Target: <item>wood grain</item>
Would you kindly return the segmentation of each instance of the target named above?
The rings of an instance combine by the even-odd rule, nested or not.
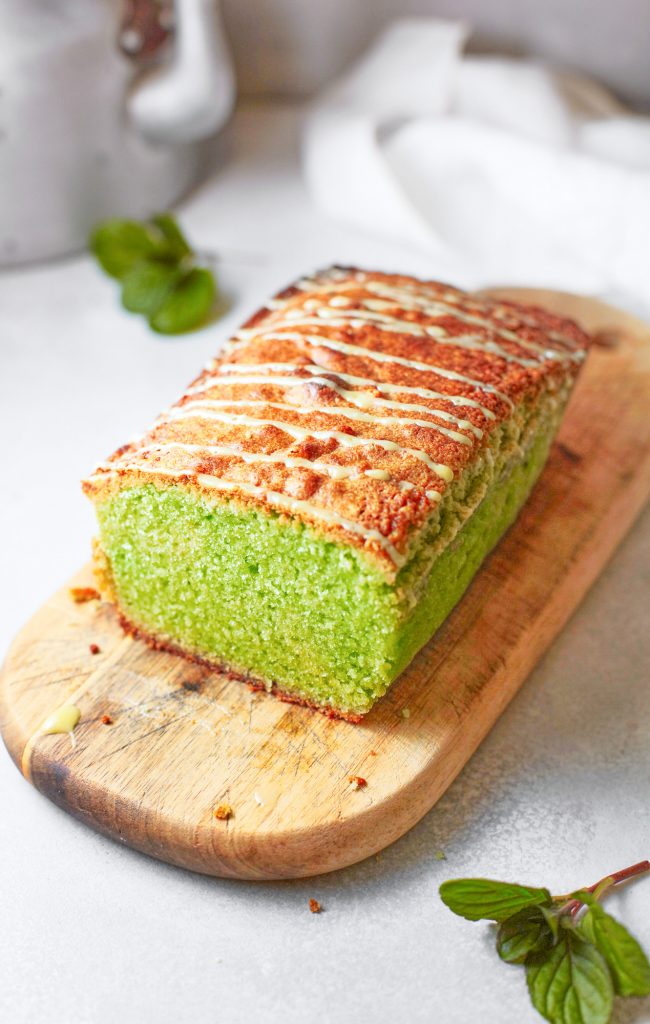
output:
[[[50,799],[92,827],[153,856],[203,873],[254,879],[288,878],[315,874],[346,866],[383,848],[413,826],[449,786],[580,601],[639,512],[650,491],[650,327],[598,302],[560,293],[503,289],[501,294],[537,302],[573,316],[597,336],[543,477],[517,522],[486,563],[453,615],[361,726],[333,720],[249,691],[245,686],[124,637],[109,606],[95,601],[77,606],[65,587],[36,614],[14,641],[0,681],[1,728],[7,747],[18,765],[29,738],[55,709],[70,701],[83,713],[72,742],[68,735],[39,736],[31,757],[32,783]],[[223,802],[233,807],[228,821],[215,819],[214,809]],[[90,570],[85,568],[68,585],[92,585]],[[352,789],[349,776],[366,778],[367,787]]]

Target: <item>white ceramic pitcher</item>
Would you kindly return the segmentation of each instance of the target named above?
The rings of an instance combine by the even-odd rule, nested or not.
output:
[[[140,217],[166,207],[199,179],[208,155],[205,141],[225,123],[234,100],[234,82],[217,0],[174,0],[172,36],[152,62],[125,55],[124,12],[120,0],[0,0],[0,265],[10,265],[64,254],[83,247],[95,222],[115,215]],[[137,0],[141,10],[149,5],[162,7],[161,0]]]

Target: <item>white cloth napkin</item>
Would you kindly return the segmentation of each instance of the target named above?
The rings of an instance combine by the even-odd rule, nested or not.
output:
[[[304,141],[304,168],[311,193],[322,209],[337,220],[425,249],[461,283],[527,284],[587,292],[621,291],[650,304],[650,119],[628,114],[603,88],[580,76],[558,73],[536,63],[511,59],[463,56],[466,26],[455,22],[422,18],[396,21],[347,75],[325,90],[308,118]]]

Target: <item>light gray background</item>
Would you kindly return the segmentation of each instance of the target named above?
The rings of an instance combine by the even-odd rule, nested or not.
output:
[[[434,15],[465,20],[474,30],[470,43],[472,49],[540,57],[558,65],[586,72],[600,79],[626,101],[645,108],[650,107],[650,3],[646,0],[324,0],[223,0],[226,27],[234,49],[239,83],[243,92],[306,96],[348,65],[392,18],[409,15]]]
[[[650,514],[643,516],[568,627],[446,796],[412,832],[378,858],[333,875],[295,883],[255,884],[207,879],[159,864],[96,835],[61,812],[28,786],[1,749],[0,763],[0,1019],[15,1024],[250,1024],[395,1024],[526,1024],[537,1020],[527,1001],[522,972],[497,962],[489,926],[464,922],[445,910],[435,892],[442,879],[470,873],[543,884],[564,892],[650,855],[650,704],[647,686],[649,655]],[[293,108],[242,109],[233,128],[229,163],[183,208],[183,222],[198,245],[255,253],[261,262],[244,264],[227,259],[219,276],[233,308],[221,322],[197,334],[169,340],[152,336],[140,320],[120,312],[114,286],[85,258],[0,276],[0,388],[3,543],[0,547],[0,645],[5,649],[15,631],[88,555],[93,518],[77,482],[97,460],[137,431],[174,398],[232,329],[272,291],[306,269],[335,260],[433,274],[439,269],[419,254],[374,241],[327,223],[310,205],[298,174],[297,153],[300,114]],[[650,878],[611,898],[610,905],[650,948]],[[616,1024],[650,1022],[650,1000],[620,1004]],[[325,913],[310,915],[308,898],[321,899]]]

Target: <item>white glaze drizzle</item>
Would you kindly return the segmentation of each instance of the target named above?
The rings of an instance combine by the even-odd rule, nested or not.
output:
[[[284,422],[258,418],[239,414],[231,414],[208,408],[190,408],[186,406],[170,410],[168,416],[170,421],[201,418],[214,420],[220,423],[256,427],[272,426],[301,441],[308,438],[325,439],[334,439],[343,447],[378,446],[387,451],[400,452],[407,454],[426,464],[433,472],[449,483],[453,478],[453,472],[449,466],[435,462],[424,452],[418,449],[407,447],[386,439],[360,437],[333,430],[312,430]]]
[[[403,300],[403,306],[408,302],[430,304],[445,308],[447,312],[463,320],[466,314],[461,305],[480,313],[483,307],[466,293],[448,290],[440,291],[437,285],[423,281],[416,284],[391,285],[384,281],[370,278],[363,272],[351,275],[347,272],[341,272],[335,275],[330,272],[319,280],[302,279],[297,286],[302,291],[336,292],[335,298],[346,298],[346,305],[350,304],[346,297],[339,294],[344,290],[362,288],[373,293]],[[546,337],[571,349],[577,361],[584,359],[587,353],[578,347],[574,339],[557,332],[543,330]],[[513,335],[509,340],[515,340],[526,347],[526,342],[499,322],[501,311],[497,306],[490,309],[497,323],[491,320],[485,320],[485,325],[501,333],[504,338]],[[522,324],[540,330],[539,323],[526,315],[524,311],[519,309],[515,312],[505,309],[507,316],[515,315]],[[282,309],[289,304],[291,297],[277,302],[273,309]],[[317,300],[308,300],[311,309],[317,308]],[[330,305],[336,304],[330,299]]]
[[[409,292],[404,289],[387,285],[381,282],[369,281],[364,287],[369,291],[387,300],[384,308],[390,308],[398,305],[405,309],[422,312],[433,317],[452,316],[461,322],[481,327],[496,334],[504,340],[517,345],[525,350],[536,353],[544,359],[564,359],[577,360],[583,357],[584,353],[573,348],[567,349],[556,349],[547,344],[543,344],[522,337],[502,324],[462,309],[456,304],[435,299],[430,300],[415,292]],[[384,304],[373,304],[373,300],[364,300],[363,304],[369,308],[380,310]],[[330,305],[334,305],[335,296],[330,301]],[[475,308],[474,304],[469,303],[471,308]]]
[[[238,374],[231,372],[226,375],[219,373],[206,378],[199,384],[189,388],[186,395],[202,394],[209,390],[222,386],[258,384],[267,384],[285,387],[302,386],[313,383],[329,388],[349,402],[361,408],[375,407],[427,413],[457,424],[461,429],[468,430],[480,439],[483,435],[483,431],[468,420],[457,417],[442,410],[437,410],[421,404],[402,402],[378,398],[365,392],[354,391],[343,387],[325,377],[312,374],[311,378],[302,378],[295,375],[276,376],[272,375]],[[294,365],[293,370],[299,369]],[[406,422],[398,419],[397,422]]]
[[[256,399],[216,399],[204,398],[185,403],[181,408],[269,408],[292,412],[299,415],[314,415],[339,416],[356,421],[376,424],[417,426],[432,430],[466,446],[471,446],[472,442],[468,436],[428,420],[394,416],[378,416],[355,409],[338,406],[300,406],[287,403]]]
[[[289,455],[260,453],[244,451],[237,446],[225,444],[201,444],[177,441],[169,442],[152,442],[137,449],[126,452],[117,460],[100,463],[97,467],[97,471],[110,471],[116,468],[128,468],[134,458],[151,453],[158,454],[174,450],[192,453],[205,453],[211,455],[235,458],[247,464],[273,464],[282,465],[288,468],[304,468],[335,480],[358,479],[363,476],[383,481],[392,480],[392,475],[388,470],[378,469],[361,470],[356,466],[339,465]],[[398,489],[407,490],[416,486],[409,481],[394,481]],[[431,500],[438,501],[442,497],[441,492],[426,492],[438,495]],[[125,466],[119,466],[122,461]]]
[[[333,309],[328,306],[322,306],[314,311],[315,316],[304,316],[302,308],[298,307],[287,312],[284,320],[275,321],[272,326],[273,330],[287,328],[321,326],[325,325],[341,329],[348,327],[358,328],[369,324],[379,331],[430,339],[438,344],[491,354],[507,362],[526,367],[537,367],[541,360],[522,357],[508,352],[491,339],[469,334],[452,336],[442,327],[434,325],[426,326],[409,321],[405,321],[377,312],[360,308],[352,308],[345,311],[351,317],[341,317],[341,309]],[[555,352],[551,358],[560,358]]]
[[[249,329],[237,332],[228,345],[229,350],[238,349],[249,344],[255,337],[262,337],[273,340],[287,340],[300,343],[305,343],[315,347],[320,347],[374,361],[401,365],[414,370],[430,373],[443,378],[460,382],[484,392],[493,394],[506,404],[510,409],[514,409],[514,404],[508,395],[491,385],[436,365],[391,354],[380,352],[360,346],[335,340],[325,336],[304,334],[291,331],[276,332],[275,327],[264,330]]]
[[[376,379],[356,376],[313,363],[307,364],[281,363],[258,363],[254,364],[236,363],[221,363],[217,357],[211,361],[205,369],[209,372],[218,367],[218,375],[227,374],[254,374],[260,371],[274,373],[303,371],[315,375],[329,374],[355,386],[370,386],[385,394],[407,394],[438,401],[443,401],[456,406],[478,409],[488,420],[496,420],[494,412],[477,401],[462,395],[452,395],[421,387],[383,382]],[[459,419],[444,411],[435,409],[435,414],[463,426],[468,421]]]

